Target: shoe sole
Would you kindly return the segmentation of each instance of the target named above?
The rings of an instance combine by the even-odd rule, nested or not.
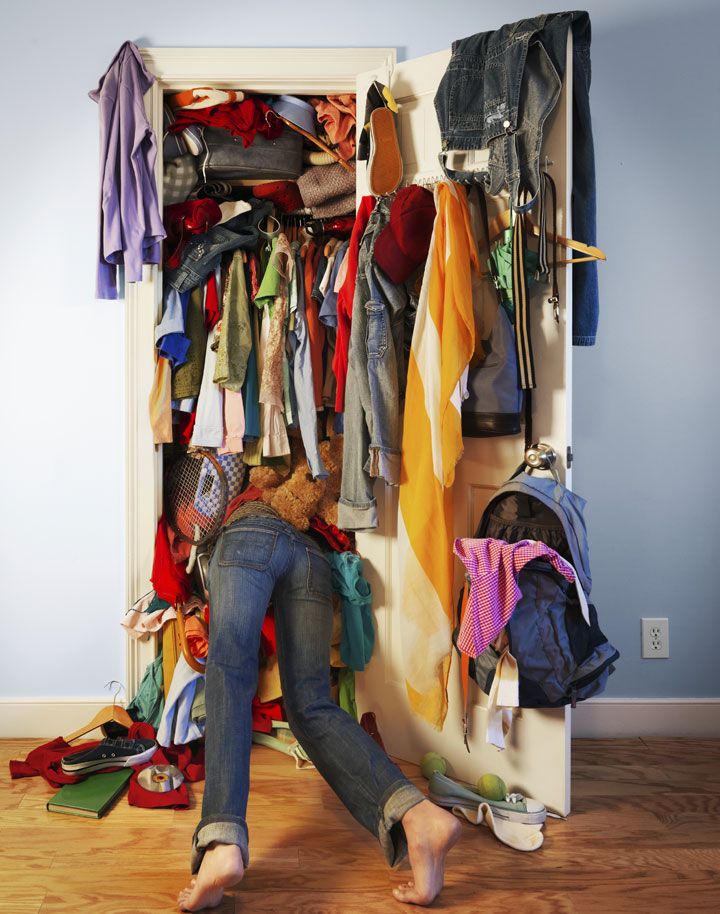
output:
[[[447,808],[460,807],[476,811],[481,802],[487,802],[491,808],[495,817],[510,822],[536,825],[544,823],[546,819],[546,811],[530,812],[516,812],[496,807],[492,803],[485,800],[472,803],[463,798],[441,797],[429,792],[429,798],[436,804]]]
[[[368,163],[368,183],[370,191],[374,196],[383,196],[394,192],[402,181],[403,167],[395,123],[395,114],[389,108],[378,108],[372,112],[370,119],[370,151]]]
[[[155,746],[138,755],[123,760],[103,759],[98,759],[87,763],[80,762],[68,765],[62,762],[61,767],[63,771],[68,774],[82,773],[100,769],[133,767],[142,764],[152,758],[159,746]]]

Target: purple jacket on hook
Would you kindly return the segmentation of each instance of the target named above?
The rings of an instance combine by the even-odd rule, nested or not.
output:
[[[117,264],[124,264],[126,282],[136,282],[142,280],[142,265],[161,263],[161,241],[165,236],[154,173],[158,143],[145,113],[143,97],[155,79],[146,69],[136,46],[131,42],[124,42],[97,86],[89,95],[99,106],[100,140],[100,207],[99,258],[96,291],[97,298],[118,299]]]

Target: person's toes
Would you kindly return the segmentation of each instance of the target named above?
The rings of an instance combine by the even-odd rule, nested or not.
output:
[[[420,892],[414,885],[408,884],[405,886],[401,886],[393,891],[394,897],[399,901],[405,903],[410,903],[420,905],[427,905],[432,901],[432,897]]]

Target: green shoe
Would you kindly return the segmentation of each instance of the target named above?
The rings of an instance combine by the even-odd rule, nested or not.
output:
[[[491,800],[480,795],[477,791],[446,776],[436,772],[432,774],[429,783],[429,798],[438,805],[451,808],[457,806],[476,810],[481,803],[487,803],[497,818],[512,822],[537,825],[546,822],[546,808],[538,801],[526,798],[519,794],[513,793],[509,794],[504,801]]]

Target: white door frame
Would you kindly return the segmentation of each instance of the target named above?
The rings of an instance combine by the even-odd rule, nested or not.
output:
[[[357,74],[373,70],[389,78],[396,61],[396,49],[385,48],[250,48],[141,48],[140,52],[147,68],[157,79],[145,98],[149,120],[158,137],[162,137],[162,92],[208,85],[269,93],[306,94],[355,93]],[[148,397],[152,384],[155,366],[154,329],[160,315],[162,292],[159,267],[144,266],[142,283],[126,285],[125,332],[126,492],[126,585],[125,602],[127,607],[149,590],[157,522],[161,509],[162,448],[154,445],[148,416]],[[136,692],[146,665],[156,656],[155,638],[143,642],[127,637],[125,682],[128,696]],[[162,156],[160,148],[155,173],[162,205]]]

